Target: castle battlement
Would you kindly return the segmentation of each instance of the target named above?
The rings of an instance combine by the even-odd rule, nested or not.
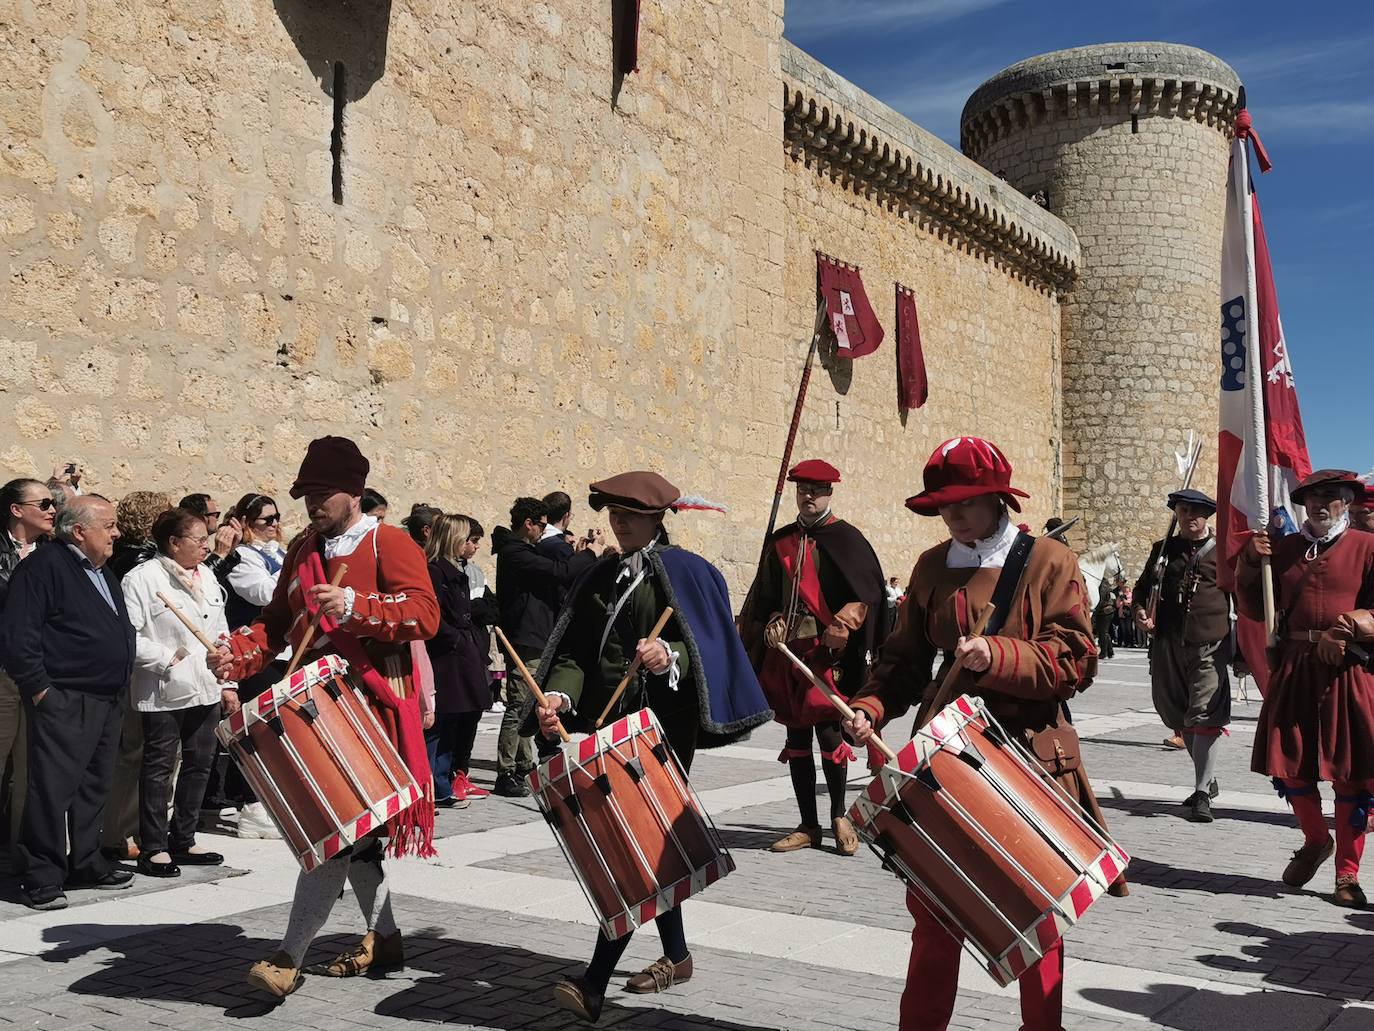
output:
[[[782,54],[784,97],[784,134],[790,155],[842,178],[846,186],[895,206],[899,213],[944,236],[949,235],[1015,275],[1053,292],[1066,289],[1075,276],[1079,255],[1079,243],[1070,227],[973,161],[784,40]]]
[[[1229,135],[1240,88],[1239,76],[1227,63],[1206,52],[1186,45],[1158,42],[1142,42],[1085,46],[1042,55],[1014,64],[981,85],[966,103],[961,119],[961,146],[965,154],[978,161],[991,145],[1014,132],[1085,113],[1095,117],[1115,110],[1123,118],[1134,115],[1171,117],[1197,121]]]

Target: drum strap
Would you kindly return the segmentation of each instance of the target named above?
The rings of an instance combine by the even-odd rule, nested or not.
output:
[[[1020,584],[1035,541],[1034,537],[1021,531],[1012,545],[991,597],[991,603],[996,606],[984,632],[987,637],[997,635],[1004,626],[1012,609],[1012,604]]]

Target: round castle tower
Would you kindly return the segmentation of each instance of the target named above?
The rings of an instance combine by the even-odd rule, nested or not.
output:
[[[1063,515],[1083,515],[1078,545],[1118,541],[1129,578],[1135,577],[1167,517],[1162,504],[1180,482],[1173,452],[1183,450],[1190,429],[1205,441],[1194,485],[1210,494],[1215,490],[1219,363],[1218,339],[1220,255],[1229,141],[1241,81],[1227,63],[1197,48],[1169,43],[1118,43],[1068,49],[1019,62],[985,82],[968,100],[961,118],[961,147],[968,156],[1037,200],[1075,229],[1082,251],[1079,276],[1062,305]]]

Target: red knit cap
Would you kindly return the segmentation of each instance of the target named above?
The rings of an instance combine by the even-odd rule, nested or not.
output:
[[[989,441],[975,437],[957,437],[944,442],[934,450],[923,471],[924,491],[906,500],[906,507],[921,515],[937,515],[940,507],[987,494],[999,494],[1013,510],[1021,511],[1016,497],[1030,497],[1027,493],[1011,486],[1012,467],[1001,451]]]

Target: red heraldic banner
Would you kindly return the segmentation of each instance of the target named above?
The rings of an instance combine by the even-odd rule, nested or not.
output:
[[[903,411],[922,407],[928,398],[928,384],[920,336],[916,303],[912,290],[898,283],[896,287],[896,310],[898,401],[899,409]]]
[[[846,264],[817,251],[818,272],[818,289],[826,305],[829,325],[837,341],[839,358],[854,359],[873,353],[881,343],[884,333],[867,298],[858,267]]]

